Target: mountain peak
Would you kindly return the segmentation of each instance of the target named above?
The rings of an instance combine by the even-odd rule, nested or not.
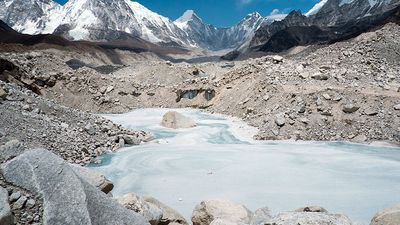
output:
[[[245,17],[248,18],[261,18],[262,17],[258,12],[254,12],[249,14]]]
[[[300,10],[294,10],[290,12],[286,17],[288,19],[301,18],[305,16],[301,13],[301,12]]]
[[[195,20],[200,21],[202,21],[197,15],[194,10],[186,10],[183,15],[176,20],[175,21],[174,23],[180,28],[182,29],[186,27],[188,22]]]

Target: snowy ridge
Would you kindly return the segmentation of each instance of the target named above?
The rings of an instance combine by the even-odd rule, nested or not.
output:
[[[282,14],[264,17],[257,13],[250,14],[236,25],[228,28],[218,28],[203,22],[193,10],[188,10],[179,18],[175,21],[151,11],[137,2],[129,0],[70,0],[63,6],[50,0],[0,0],[0,18],[17,31],[28,34],[55,33],[69,39],[74,40],[107,41],[120,37],[115,31],[132,35],[154,43],[159,43],[168,45],[201,48],[211,50],[218,50],[237,47],[249,40],[263,22],[269,22],[283,18]],[[21,12],[20,8],[29,8],[33,10]]]
[[[307,17],[313,15],[317,14],[322,7],[329,1],[327,0],[322,0],[318,3],[305,14]],[[345,1],[353,1],[351,0],[342,0],[342,2]]]

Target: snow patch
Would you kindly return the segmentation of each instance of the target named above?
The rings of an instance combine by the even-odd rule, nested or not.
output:
[[[320,2],[313,6],[313,8],[312,8],[305,14],[307,17],[313,15],[314,15],[319,12],[319,10],[329,1],[327,0],[321,0]],[[348,1],[350,0],[346,0]]]
[[[288,14],[273,14],[275,15],[270,15],[265,17],[265,18],[267,22],[271,22],[271,23],[275,21],[280,21],[284,19],[287,15]]]
[[[341,0],[339,4],[340,7],[346,4],[350,4],[355,1],[353,0]],[[372,0],[368,0],[370,1]]]

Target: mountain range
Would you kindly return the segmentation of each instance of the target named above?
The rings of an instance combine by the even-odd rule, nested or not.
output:
[[[251,37],[261,24],[268,20],[257,13],[249,14],[235,26],[228,28],[219,28],[205,23],[191,10],[186,11],[176,22],[149,10],[137,2],[129,0],[70,0],[63,6],[51,0],[0,0],[0,19],[17,31],[28,34],[34,34],[53,33],[64,37],[70,40],[113,41],[123,38],[124,33],[139,37],[150,42],[165,46],[180,46],[188,48],[199,48],[211,50],[218,50],[237,47]]]
[[[385,13],[395,11],[400,4],[400,0],[323,0],[317,4],[308,12],[303,14],[299,11],[293,11],[287,15],[276,15],[265,17],[256,12],[248,15],[235,25],[227,28],[219,28],[206,23],[192,10],[188,10],[177,20],[173,21],[150,10],[137,2],[129,0],[69,0],[65,5],[61,5],[51,0],[0,0],[0,19],[17,31],[26,34],[53,34],[61,36],[69,40],[83,40],[99,42],[119,42],[133,38],[138,38],[161,46],[168,47],[198,48],[213,51],[233,49],[237,52],[260,51],[281,51],[297,45],[317,43],[341,38],[366,29],[380,21],[386,20]]]

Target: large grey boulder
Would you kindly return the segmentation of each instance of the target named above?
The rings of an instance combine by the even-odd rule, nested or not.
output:
[[[196,125],[195,121],[177,112],[173,111],[170,111],[165,114],[164,115],[161,124],[163,126],[169,128],[177,129],[182,128],[191,128],[196,126]]]
[[[213,223],[220,223],[223,221],[227,221],[231,224],[249,224],[253,215],[252,212],[242,205],[236,203],[228,200],[220,199],[212,199],[203,201],[195,207],[192,214],[192,218],[193,225],[208,225],[212,224],[212,222],[216,220],[217,221]]]
[[[134,211],[140,214],[145,217],[147,221],[149,221],[151,225],[158,225],[163,215],[163,214],[162,210],[153,204],[145,201],[142,197],[134,193],[129,193],[125,195],[117,198],[117,201],[126,208]]]
[[[156,199],[152,197],[148,196],[143,196],[144,201],[145,201],[154,205],[160,209],[162,210],[163,215],[160,221],[159,225],[189,225],[189,224],[183,216],[173,209]]]
[[[284,225],[295,225],[299,224],[304,225],[352,225],[352,223],[348,217],[344,215],[338,214],[332,214],[320,212],[282,212],[275,216],[269,221],[265,224]]]
[[[85,225],[89,224],[104,225],[121,225],[125,224],[134,225],[150,225],[143,216],[127,209],[110,198],[77,174],[75,170],[66,162],[54,154],[46,150],[40,149],[36,149],[27,151],[21,155],[7,162],[2,165],[2,173],[7,181],[42,196],[43,200],[43,221],[44,225],[62,225],[66,224],[77,225]]]
[[[399,225],[400,223],[400,205],[396,206],[391,208],[385,209],[379,212],[375,215],[371,221],[370,225]]]
[[[23,153],[24,149],[22,143],[17,140],[11,140],[0,146],[0,162],[3,162],[12,158],[19,155],[19,154]]]
[[[0,187],[0,225],[9,225],[14,224],[14,219],[12,215],[10,206],[8,200],[8,192],[4,188]]]
[[[74,170],[76,174],[77,174],[92,185],[96,187],[106,194],[110,192],[111,192],[114,187],[113,183],[109,180],[102,174],[98,172],[88,168],[77,165],[73,165],[71,164],[72,169]]]

